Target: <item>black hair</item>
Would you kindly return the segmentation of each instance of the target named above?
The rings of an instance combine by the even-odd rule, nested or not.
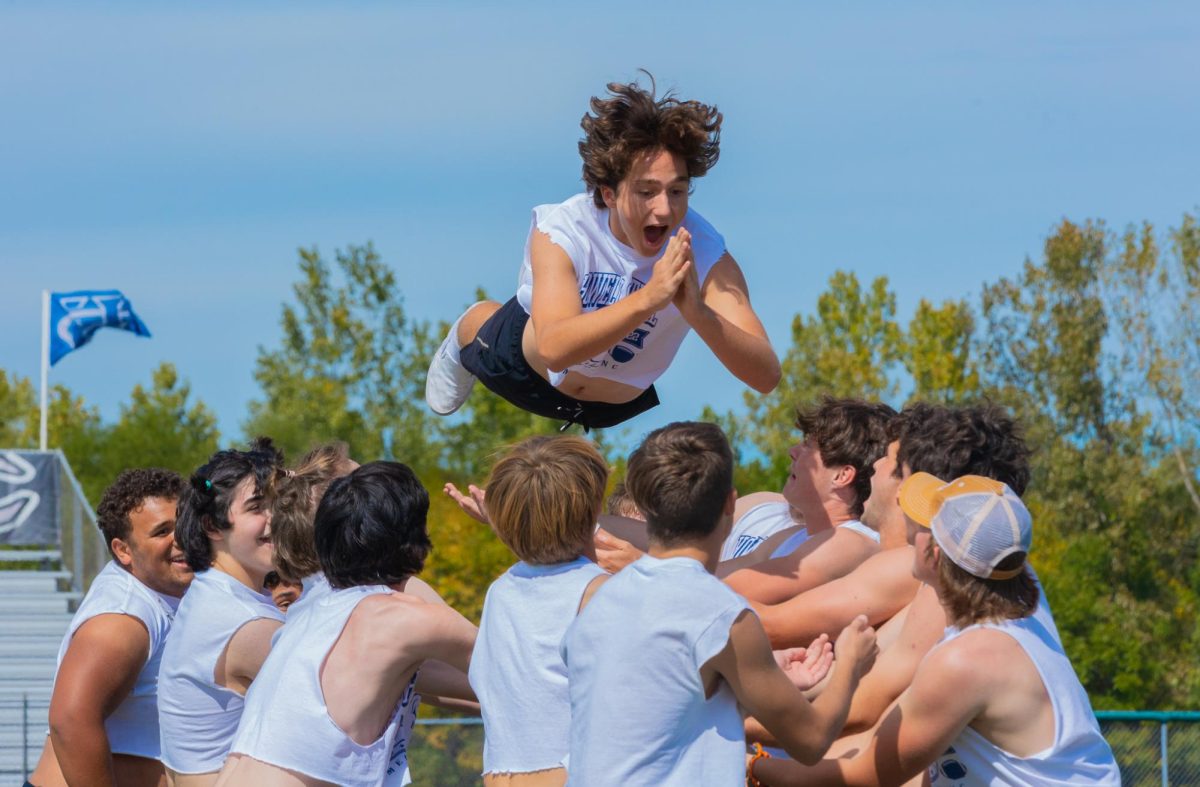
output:
[[[191,476],[190,481],[180,500],[175,535],[175,539],[191,569],[198,572],[208,569],[212,563],[212,548],[209,533],[230,529],[229,513],[237,490],[245,478],[253,478],[254,494],[269,500],[273,493],[275,478],[282,468],[283,456],[269,438],[258,437],[246,451],[228,449],[217,452]]]
[[[1029,450],[1018,425],[1003,408],[989,403],[951,409],[940,405],[917,403],[905,408],[901,416],[902,428],[897,438],[900,442],[896,470],[906,464],[912,472],[927,472],[947,482],[964,475],[978,475],[1005,483],[1018,495],[1023,495],[1030,477]]]
[[[147,498],[156,498],[177,501],[184,490],[185,484],[181,476],[173,471],[159,468],[136,468],[122,471],[116,479],[103,493],[96,511],[97,525],[105,539],[105,544],[111,555],[113,539],[128,540],[131,526],[129,515],[142,507]]]
[[[315,545],[319,562],[331,586],[338,589],[371,584],[396,584],[420,572],[432,547],[426,528],[429,505],[428,492],[410,468],[402,463],[379,461],[363,465],[351,473],[333,481],[321,499],[314,521]]]

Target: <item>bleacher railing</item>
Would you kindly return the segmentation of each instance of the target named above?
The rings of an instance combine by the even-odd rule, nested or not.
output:
[[[1124,787],[1143,787],[1200,784],[1200,712],[1124,711],[1099,711],[1096,715],[1121,767]],[[411,767],[416,783],[443,785],[478,784],[482,761],[483,727],[479,718],[430,718],[418,720],[409,747]],[[20,750],[0,759],[0,783],[18,783],[35,767],[44,742],[47,701],[26,696],[21,700],[0,700],[0,709],[6,702],[20,705],[22,722],[20,729],[0,729],[0,740],[17,742]],[[5,713],[0,717],[15,718],[15,714]]]

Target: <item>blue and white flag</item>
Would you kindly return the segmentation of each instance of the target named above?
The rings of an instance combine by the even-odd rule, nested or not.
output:
[[[139,317],[135,314],[129,301],[119,290],[84,290],[66,293],[51,293],[49,321],[50,335],[50,364],[54,365],[66,354],[87,344],[101,327],[111,327],[129,331],[141,336],[149,337],[150,333]]]

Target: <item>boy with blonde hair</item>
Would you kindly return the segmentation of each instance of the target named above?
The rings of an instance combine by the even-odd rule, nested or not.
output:
[[[591,443],[579,437],[533,437],[513,447],[494,467],[487,489],[486,514],[498,537],[521,559],[489,588],[468,676],[481,705],[485,731],[483,761],[485,786],[562,785],[566,780],[570,710],[566,668],[559,653],[560,640],[581,605],[606,574],[593,561],[592,535],[604,498],[609,468]]]

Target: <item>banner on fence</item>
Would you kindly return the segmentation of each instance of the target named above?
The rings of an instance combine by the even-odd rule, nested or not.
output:
[[[58,503],[59,499],[59,463],[56,454],[21,450],[0,450],[0,545],[31,545],[38,546],[57,545],[59,541]]]

